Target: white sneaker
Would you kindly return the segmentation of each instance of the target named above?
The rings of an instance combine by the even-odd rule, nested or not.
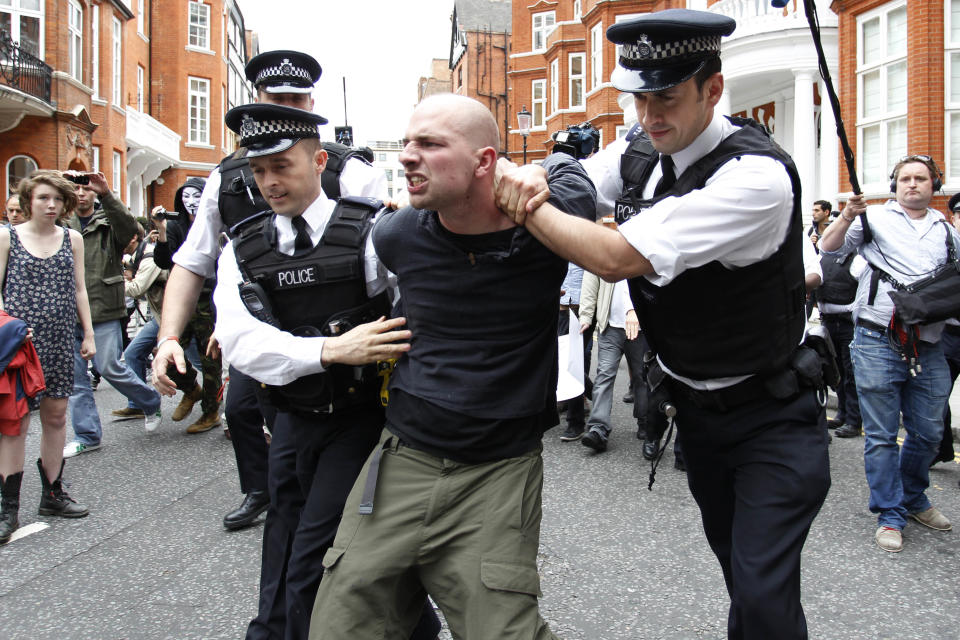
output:
[[[76,441],[72,441],[66,445],[63,450],[63,458],[70,458],[78,455],[87,452],[99,449],[101,445],[99,443],[95,444],[87,444]]]
[[[162,418],[160,409],[155,414],[151,415],[145,417],[145,430],[149,433],[154,432],[160,424]]]

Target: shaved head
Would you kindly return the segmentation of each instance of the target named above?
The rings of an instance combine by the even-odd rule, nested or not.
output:
[[[427,98],[418,105],[414,112],[424,110],[430,113],[443,113],[447,118],[447,123],[475,149],[490,147],[497,149],[500,143],[499,129],[493,116],[489,110],[477,100],[456,94],[439,94]]]

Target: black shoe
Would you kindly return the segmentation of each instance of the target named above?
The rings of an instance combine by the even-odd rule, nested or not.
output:
[[[250,526],[257,520],[258,516],[266,510],[269,506],[269,497],[267,491],[251,491],[245,496],[241,506],[226,515],[223,520],[224,527],[229,530],[238,530]]]
[[[601,453],[607,450],[607,437],[600,430],[593,428],[582,437],[581,442],[583,445],[593,449],[596,453]]]
[[[579,439],[583,436],[584,430],[584,426],[576,427],[568,424],[567,428],[560,436],[560,440],[564,442],[574,441]]]
[[[843,438],[852,438],[862,436],[862,428],[846,424],[836,429],[835,433],[836,437]]]
[[[632,390],[631,390],[621,399],[625,403],[632,404],[634,401],[634,395]]]
[[[830,418],[826,420],[827,424],[827,429],[836,429],[842,426],[844,423],[843,421],[835,418]]]
[[[37,466],[41,477],[42,491],[38,511],[38,515],[49,516],[57,516],[67,518],[78,518],[87,516],[89,512],[87,507],[79,503],[69,495],[63,487],[62,475],[65,462],[61,461],[60,471],[56,479],[52,482],[48,480],[42,465],[41,459],[37,459]]]
[[[659,441],[649,440],[645,440],[642,446],[642,454],[644,458],[649,461],[654,459],[657,455],[659,451]]]

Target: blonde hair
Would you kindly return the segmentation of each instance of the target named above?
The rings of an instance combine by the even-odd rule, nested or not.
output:
[[[33,172],[18,185],[17,191],[20,201],[21,209],[26,219],[31,219],[32,215],[31,207],[32,195],[38,185],[43,184],[53,187],[64,197],[64,210],[60,217],[61,221],[72,215],[78,204],[75,184],[63,177],[60,172],[51,170],[38,170]]]

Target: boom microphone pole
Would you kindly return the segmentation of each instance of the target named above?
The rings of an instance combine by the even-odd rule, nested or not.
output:
[[[848,171],[848,178],[854,194],[858,195],[862,194],[855,168],[855,158],[847,137],[841,113],[839,100],[835,90],[826,60],[820,36],[820,27],[814,0],[802,0],[805,13],[817,54],[819,71],[825,85],[835,118],[837,135],[841,144],[844,158]],[[868,243],[872,241],[872,234],[868,225],[866,211],[862,214],[863,236],[864,241]],[[791,0],[771,0],[771,5],[775,8],[784,8]]]

